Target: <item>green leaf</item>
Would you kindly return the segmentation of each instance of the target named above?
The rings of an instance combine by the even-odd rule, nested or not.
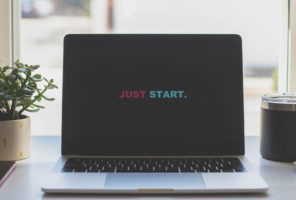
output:
[[[40,74],[36,74],[32,76],[37,79],[41,79],[42,77],[42,75]]]
[[[11,100],[12,96],[7,94],[5,94],[1,97],[4,98],[6,100]]]
[[[32,95],[35,91],[36,90],[31,90],[27,88],[24,88],[23,91],[25,94],[31,94]]]
[[[55,84],[51,84],[47,87],[50,89],[54,89],[54,88],[58,89],[58,86],[54,85]]]
[[[49,82],[44,76],[43,78],[48,84]]]
[[[37,112],[41,109],[26,109],[26,111],[31,112]]]
[[[12,72],[10,73],[15,75],[18,74],[19,70],[18,72],[18,68],[14,68]]]
[[[28,84],[34,88],[37,88],[37,84],[34,82],[31,82]]]
[[[33,65],[30,67],[34,70],[38,69],[40,66],[41,65]]]
[[[36,89],[37,93],[40,95],[41,94],[41,90],[37,88]]]
[[[33,75],[30,79],[35,82],[39,82],[43,80],[41,79],[35,78]]]
[[[36,100],[39,102],[43,99],[39,96],[35,96]]]
[[[56,99],[54,98],[49,98],[43,95],[42,96],[43,98],[48,101],[54,101]]]
[[[35,88],[29,85],[26,85],[25,87],[31,90],[34,90],[35,92]]]
[[[5,66],[4,68],[3,66],[3,72],[7,71],[10,67],[9,66]]]
[[[0,85],[1,87],[5,85],[5,81],[2,79],[0,79]]]
[[[8,81],[12,81],[17,77],[15,75],[9,75],[4,78]]]
[[[23,99],[19,102],[23,105],[30,105],[33,101],[33,100],[29,98],[25,98]]]
[[[19,78],[18,79],[22,80],[21,81],[25,80],[25,78],[19,74],[15,75]]]
[[[24,73],[28,71],[26,68],[20,67],[17,69],[21,72],[25,72]]]
[[[29,86],[26,86],[24,89],[24,90],[32,92],[35,92],[35,89]],[[30,87],[30,88],[29,89],[29,87]]]
[[[38,108],[44,108],[46,107],[39,105],[35,104],[31,104],[34,106]]]
[[[16,66],[19,68],[23,68],[24,66],[24,64],[20,62],[19,62],[15,64],[17,65]]]

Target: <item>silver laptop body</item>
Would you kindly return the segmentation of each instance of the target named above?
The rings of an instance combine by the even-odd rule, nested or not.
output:
[[[63,116],[62,127],[62,155],[57,164],[42,186],[42,191],[49,193],[148,194],[182,194],[205,193],[244,193],[265,192],[268,186],[258,173],[254,171],[244,156],[242,61],[241,38],[236,35],[169,35],[165,34],[145,35],[66,35],[64,43]],[[163,162],[186,163],[186,169],[176,165],[171,172],[159,171],[153,166],[147,164],[149,159],[158,166],[165,168]],[[239,158],[241,170],[225,168],[234,158]],[[124,171],[118,169],[125,160]],[[112,164],[111,172],[105,169]],[[130,168],[140,166],[137,171]],[[146,171],[142,170],[146,166]]]

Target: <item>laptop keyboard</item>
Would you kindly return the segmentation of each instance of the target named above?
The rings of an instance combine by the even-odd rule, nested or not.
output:
[[[228,158],[69,158],[65,164],[62,170],[64,172],[69,172],[102,173],[119,173],[124,172],[145,173],[164,173],[168,172],[181,173],[197,173],[204,172],[202,173],[213,172],[245,172],[246,170],[238,158],[232,158],[226,157]]]

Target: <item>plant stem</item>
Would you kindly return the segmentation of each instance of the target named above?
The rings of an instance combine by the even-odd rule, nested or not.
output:
[[[31,74],[30,70],[26,75],[26,78],[23,82],[21,86],[20,90],[23,90],[25,88],[26,84],[29,80]],[[24,108],[18,113],[17,117],[21,116],[22,111],[23,113]],[[12,105],[14,105],[14,109],[12,115],[13,118],[15,114],[15,104]],[[13,103],[16,103],[17,97]],[[25,108],[25,109],[30,106],[32,105],[32,104],[28,106]]]
[[[17,102],[18,98],[16,96],[15,99],[12,100],[11,110],[10,110],[12,118],[13,121],[15,118],[16,107]],[[13,81],[17,81],[17,76],[15,76],[15,80]],[[17,120],[19,118],[17,117],[16,117]],[[23,87],[22,88],[23,90]]]
[[[12,100],[11,110],[10,111],[11,115],[11,119],[14,120],[15,115],[15,111],[16,107],[17,98],[16,98]]]
[[[9,105],[7,101],[5,101],[6,112],[9,113],[10,111]]]
[[[26,77],[26,78],[22,83],[20,90],[22,91],[25,87],[27,82],[28,82],[31,75],[31,72],[27,72]]]

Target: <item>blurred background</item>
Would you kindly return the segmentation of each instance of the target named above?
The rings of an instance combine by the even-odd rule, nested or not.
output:
[[[32,135],[61,135],[61,107],[63,52],[63,37],[69,33],[190,33],[228,33],[241,35],[243,40],[244,71],[245,117],[245,135],[259,135],[261,94],[277,91],[278,61],[282,9],[280,1],[274,0],[157,0],[22,0],[21,39],[21,60],[26,63],[41,65],[40,72],[49,78],[53,78],[60,89],[51,91],[48,96],[57,98],[55,102],[42,102],[47,108],[32,115]]]

